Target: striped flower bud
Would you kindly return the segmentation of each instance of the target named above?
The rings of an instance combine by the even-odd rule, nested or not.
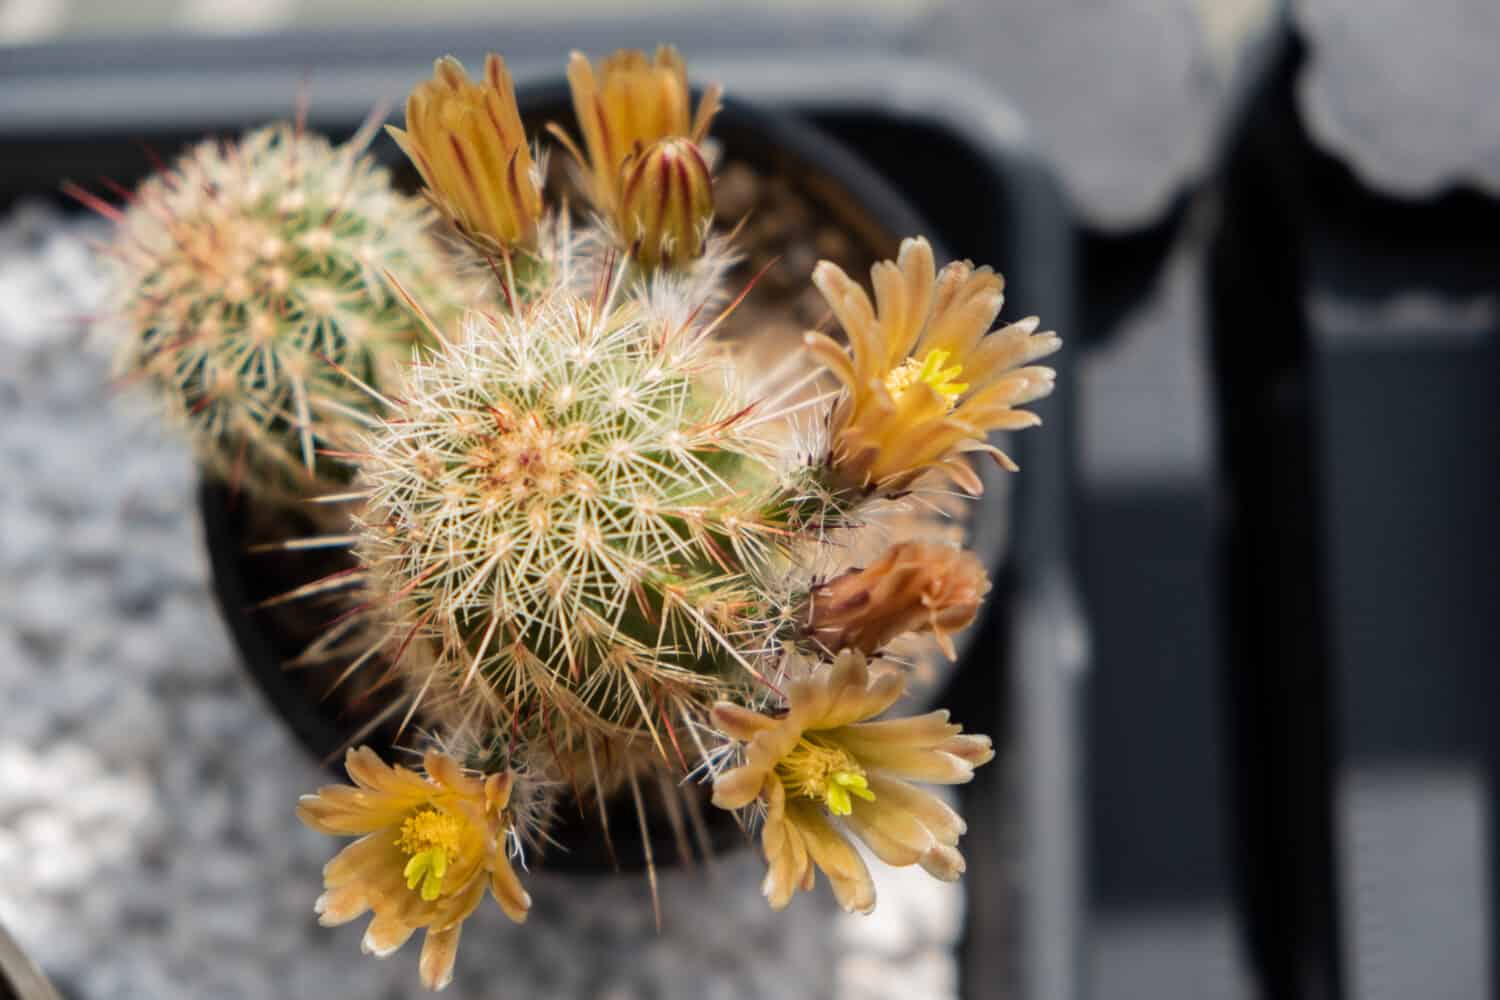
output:
[[[461,63],[449,56],[436,61],[433,78],[419,85],[407,99],[405,131],[391,126],[389,131],[422,175],[431,202],[468,238],[486,250],[533,247],[543,202],[515,99],[514,84],[500,56],[487,56],[483,81],[470,81]]]
[[[720,105],[720,88],[708,87],[693,110],[684,61],[673,46],[660,46],[651,59],[640,50],[619,50],[601,60],[596,68],[582,53],[572,53],[567,73],[582,140],[582,149],[562,130],[553,125],[552,132],[568,148],[585,174],[585,188],[595,208],[609,218],[618,214],[627,163],[659,140],[679,137],[702,142]]]
[[[685,138],[669,138],[657,142],[625,163],[617,225],[624,244],[632,249],[641,267],[651,270],[660,266],[679,267],[701,257],[713,214],[712,182],[710,172],[696,144]]]

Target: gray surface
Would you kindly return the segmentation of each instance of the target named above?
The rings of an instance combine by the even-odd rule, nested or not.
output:
[[[1078,211],[1092,224],[1111,230],[1151,223],[1187,185],[1202,176],[1210,166],[1245,55],[1268,22],[1272,0],[1110,0],[1102,2],[1059,2],[1055,0],[965,0],[949,4],[934,20],[923,43],[932,53],[960,62],[1020,107],[1040,146],[1056,166]]]
[[[1453,185],[1473,185],[1500,196],[1500,108],[1496,54],[1500,44],[1500,4],[1483,0],[1293,0],[1296,27],[1309,41],[1309,58],[1297,92],[1300,108],[1312,137],[1334,155],[1350,164],[1366,184],[1399,197],[1427,197]]]
[[[1435,1000],[1468,1000],[1486,995],[1493,980],[1489,947],[1491,919],[1487,874],[1491,863],[1492,817],[1488,815],[1485,777],[1480,768],[1448,764],[1371,766],[1349,769],[1336,792],[1341,839],[1339,879],[1347,921],[1344,931],[1350,979],[1349,994],[1362,1000],[1402,1000],[1418,996]]]
[[[360,925],[329,931],[316,927],[311,906],[335,842],[303,828],[292,815],[296,797],[324,780],[241,676],[209,594],[193,503],[194,472],[184,453],[160,436],[137,398],[108,390],[100,348],[82,342],[79,315],[96,307],[100,287],[81,228],[24,204],[0,229],[0,469],[0,702],[8,709],[0,744],[0,919],[40,964],[83,1000],[318,997],[368,1000],[416,994],[416,946],[382,963],[359,954]],[[744,851],[721,862],[715,880],[678,872],[663,875],[664,930],[655,934],[645,880],[526,877],[536,903],[529,923],[516,929],[489,903],[467,926],[451,996],[666,998],[952,997],[962,893],[915,872],[878,875],[881,904],[874,918],[836,917],[826,893],[800,898],[785,914],[772,914],[758,893],[761,861]]]
[[[769,5],[779,22],[739,4],[642,3],[646,15],[629,26],[608,26],[623,6],[592,0],[555,4],[529,0],[499,20],[491,7],[466,0],[434,0],[418,19],[401,12],[403,23],[438,25],[433,44],[445,44],[479,48],[454,26],[526,41],[527,55],[539,56],[568,47],[554,26],[579,18],[571,43],[598,48],[613,44],[650,44],[658,34],[689,34],[699,54],[745,46],[811,49],[839,46],[873,55],[913,49],[976,76],[1020,107],[1044,151],[1055,161],[1079,213],[1096,226],[1117,230],[1148,223],[1212,167],[1240,86],[1254,69],[1254,48],[1283,4],[1277,0],[886,0],[874,5],[835,0]],[[1311,43],[1298,101],[1315,138],[1378,189],[1405,196],[1426,196],[1458,183],[1500,192],[1500,104],[1493,100],[1500,6],[1487,0],[1287,0],[1295,27]],[[132,5],[127,16],[110,0],[3,0],[0,4],[0,44],[158,32],[216,37],[352,23],[359,29],[377,28],[392,17],[350,17],[347,0],[283,0],[251,5],[213,0],[161,0]],[[289,102],[302,69],[326,70],[331,46],[261,74],[245,73],[241,93],[282,83]],[[104,110],[129,97],[117,87],[95,87],[83,106]],[[362,101],[397,92],[388,73],[367,73]],[[80,66],[62,65],[56,84],[64,97]],[[50,96],[45,91],[5,114],[13,118]]]
[[[553,4],[532,0],[501,15],[466,0],[434,0],[417,19],[403,13],[411,38],[430,40],[431,51],[453,48],[472,60],[483,47],[503,46],[522,77],[536,67],[555,78],[566,49],[652,44],[666,37],[688,48],[696,71],[710,78],[716,57],[728,56],[730,93],[773,95],[780,75],[732,65],[748,53],[800,51],[817,68],[843,71],[849,59],[914,51],[955,72],[955,97],[970,107],[984,104],[986,88],[1021,107],[1041,147],[1055,162],[1077,210],[1094,225],[1119,229],[1148,223],[1211,167],[1253,48],[1276,8],[1275,0],[887,0],[875,4],[836,0],[757,5],[673,3],[610,4],[589,0]],[[43,49],[10,53],[10,64],[34,76],[35,91],[0,87],[0,129],[47,130],[65,122],[96,123],[126,117],[130,129],[165,120],[177,124],[265,116],[290,106],[304,71],[314,75],[315,109],[359,116],[375,99],[398,97],[427,70],[432,54],[424,48],[413,59],[362,38],[358,32],[390,24],[390,17],[346,18],[345,0],[282,0],[258,5],[209,0],[156,0],[124,17],[106,0],[5,0],[0,5],[0,40],[46,42],[120,32],[186,41],[162,61],[176,72],[144,83],[139,74],[112,75],[105,64],[114,59],[138,62],[133,46],[108,46],[91,59]],[[277,37],[254,52],[260,66],[247,65],[243,51],[208,60],[206,81],[187,67],[220,41],[263,31],[325,30],[348,23],[354,29],[299,48],[296,35]],[[865,99],[898,102],[909,81],[896,74],[863,83]],[[819,78],[800,96],[829,97],[842,83]],[[269,94],[282,101],[275,110],[258,106]]]

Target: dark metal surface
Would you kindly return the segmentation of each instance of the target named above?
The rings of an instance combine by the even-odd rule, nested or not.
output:
[[[1215,250],[1214,299],[1217,344],[1235,508],[1237,675],[1246,890],[1254,950],[1271,988],[1288,997],[1495,995],[1496,769],[1494,650],[1500,641],[1500,593],[1492,573],[1500,558],[1500,294],[1500,203],[1460,190],[1426,202],[1398,199],[1365,183],[1368,161],[1332,159],[1297,97],[1331,40],[1314,36],[1267,87],[1226,183],[1225,218]]]

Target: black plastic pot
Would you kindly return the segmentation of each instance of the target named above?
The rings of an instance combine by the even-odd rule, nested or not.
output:
[[[218,603],[249,674],[307,751],[343,776],[337,760],[352,740],[385,751],[395,745],[395,723],[384,723],[366,731],[374,716],[356,709],[339,709],[325,700],[317,674],[285,667],[300,653],[311,636],[286,626],[285,611],[256,609],[262,603],[352,562],[350,556],[319,550],[295,553],[250,551],[271,519],[291,521],[281,537],[315,534],[316,530],[298,510],[267,511],[218,482],[206,481],[200,486],[200,506]],[[893,257],[903,236],[930,231],[909,203],[862,160],[820,130],[796,118],[728,100],[713,129],[727,159],[747,164],[766,175],[788,178],[805,198],[824,210],[876,259]],[[641,867],[646,859],[633,806],[628,799],[614,803],[608,818],[613,855],[600,834],[598,818],[565,804],[551,833],[564,850],[549,849],[544,862],[549,868],[580,871]],[[566,88],[554,85],[522,92],[522,111],[531,123],[571,119]],[[743,833],[728,815],[705,806],[703,811],[714,850],[728,849],[746,842]],[[675,834],[663,816],[650,824],[652,853],[657,864],[679,860]],[[995,554],[1003,538],[1003,517],[975,517],[980,552]],[[992,491],[988,503],[1004,503],[1004,496]],[[649,803],[656,789],[642,788]],[[339,609],[327,610],[329,620]]]

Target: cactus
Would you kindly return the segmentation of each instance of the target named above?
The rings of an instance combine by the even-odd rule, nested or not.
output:
[[[639,779],[713,784],[712,802],[759,828],[769,871],[763,892],[778,909],[823,872],[846,910],[872,909],[876,889],[853,838],[890,866],[920,865],[938,879],[960,877],[962,819],[918,783],[962,783],[994,755],[987,736],[967,734],[944,713],[880,719],[906,692],[907,669],[890,648],[902,636],[927,635],[952,657],[951,634],[973,620],[990,583],[976,556],[935,543],[891,546],[861,568],[847,554],[869,551],[883,512],[954,484],[972,494],[983,488],[967,461],[976,452],[1016,468],[985,436],[1039,422],[1020,406],[1050,392],[1054,373],[1031,363],[1059,346],[1030,319],[991,331],[1002,302],[1000,276],[962,261],[938,269],[927,241],[915,237],[870,272],[874,297],[830,261],[811,275],[847,339],[809,332],[804,353],[753,384],[716,337],[738,300],[723,282],[734,236],[711,233],[711,162],[698,151],[719,100],[712,88],[689,120],[685,66],[666,48],[650,63],[642,53],[616,53],[596,73],[580,54],[569,65],[586,153],[553,128],[574,154],[595,215],[581,224],[543,196],[503,62],[492,55],[479,82],[448,58],[412,96],[398,141],[422,172],[428,194],[495,286],[492,307],[454,321],[418,308],[429,333],[396,394],[363,379],[369,415],[354,428],[357,577],[378,643],[354,663],[380,663],[395,682],[383,718],[402,710],[427,751],[423,773],[386,767],[369,751],[351,751],[346,766],[357,788],[329,787],[303,800],[302,817],[328,834],[364,836],[325,870],[324,921],[341,923],[374,909],[366,948],[384,955],[425,927],[421,978],[432,989],[450,981],[460,927],[487,887],[516,922],[531,904],[509,861],[537,841],[562,793],[598,800],[628,786],[645,827]],[[825,373],[834,391],[806,391]]]
[[[171,420],[185,428],[202,462],[218,475],[261,496],[298,499],[348,483],[348,468],[326,452],[344,450],[373,405],[354,380],[391,387],[420,337],[421,327],[385,278],[392,272],[434,310],[449,308],[463,297],[462,285],[430,227],[431,215],[420,200],[394,191],[387,172],[363,154],[364,136],[340,147],[289,122],[251,131],[232,144],[206,140],[141,185],[122,214],[109,254],[115,264],[118,374],[150,383]]]
[[[778,596],[768,584],[787,557],[776,467],[754,430],[760,420],[730,372],[710,359],[702,316],[683,326],[610,283],[592,300],[559,288],[514,314],[470,315],[462,329],[413,367],[403,397],[362,443],[361,471],[369,491],[357,550],[385,606],[438,647],[437,657],[405,657],[410,689],[426,693],[426,715],[447,732],[516,733],[537,741],[549,732],[566,747],[593,739],[648,734],[662,751],[680,739],[673,729],[724,697],[742,696],[753,675],[745,670],[779,632]]]

